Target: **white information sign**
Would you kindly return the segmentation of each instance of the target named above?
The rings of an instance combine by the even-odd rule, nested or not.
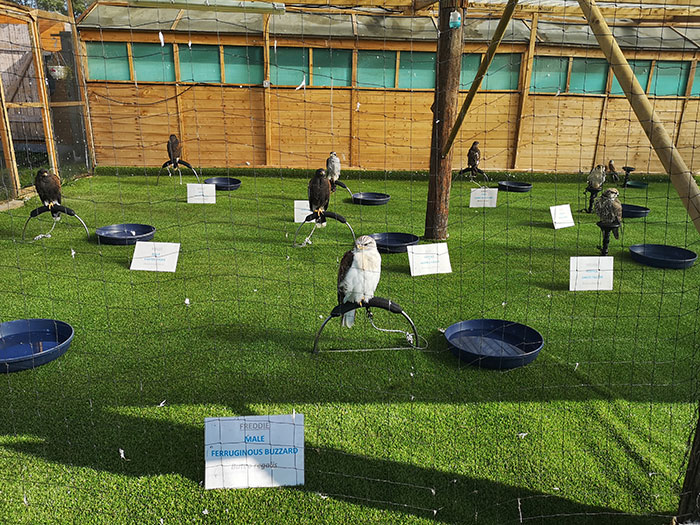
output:
[[[614,258],[610,256],[590,256],[586,257],[570,257],[570,291],[599,290],[613,290],[613,270]]]
[[[303,223],[305,219],[308,215],[312,213],[310,209],[308,200],[294,200],[294,223]]]
[[[488,207],[493,208],[497,207],[498,188],[491,188],[481,187],[479,188],[472,188],[470,196],[470,208]]]
[[[572,214],[571,209],[569,204],[562,204],[564,205],[550,206],[550,211],[552,218],[553,224],[555,229],[558,229],[567,227],[576,226]]]
[[[135,246],[130,268],[132,270],[154,271],[167,272],[175,272],[179,255],[180,243],[153,242],[137,241]]]
[[[205,418],[204,442],[205,446],[205,489],[264,487],[304,485],[304,414],[295,413],[286,415],[229,417],[219,418]]]
[[[416,276],[443,273],[452,273],[448,250],[448,245],[445,243],[434,243],[421,245],[407,246],[407,250],[411,276]]]
[[[194,204],[216,204],[216,184],[199,184],[187,183],[187,202]]]

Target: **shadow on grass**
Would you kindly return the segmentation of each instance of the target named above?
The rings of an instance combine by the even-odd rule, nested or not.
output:
[[[543,523],[650,524],[668,521],[668,516],[644,516],[621,513],[609,508],[586,505],[566,498],[479,478],[345,453],[339,450],[307,447],[305,451],[306,484],[300,490],[314,492],[357,505],[392,511],[445,523]]]

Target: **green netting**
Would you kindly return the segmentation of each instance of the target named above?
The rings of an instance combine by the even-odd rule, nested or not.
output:
[[[435,74],[436,54],[431,52],[402,51],[400,55],[399,72],[398,87],[405,89],[434,89],[435,85]]]
[[[660,96],[684,96],[689,76],[691,62],[679,61],[657,61],[653,73],[649,94]]]
[[[352,51],[343,49],[313,49],[313,85],[320,86],[352,86]]]
[[[595,58],[583,58],[575,57],[573,60],[569,83],[569,92],[587,94],[601,94],[605,93],[607,78],[609,67],[607,60]]]
[[[270,49],[270,80],[272,85],[285,85],[296,86],[309,77],[309,57],[308,49],[304,48],[280,47]]]
[[[262,84],[264,77],[264,65],[263,48],[259,47],[245,46],[224,46],[224,57],[225,83],[244,84]]]
[[[482,89],[489,90],[517,90],[520,71],[521,57],[520,53],[504,53],[495,55],[488,69],[482,84]]]
[[[175,71],[173,53],[173,47],[170,43],[165,45],[146,43],[132,43],[132,50],[134,73],[137,81],[175,82]]]
[[[221,68],[219,54],[219,47],[211,45],[179,45],[180,77],[182,82],[193,82],[214,83],[221,82]]]
[[[641,86],[645,91],[649,80],[651,65],[651,60],[630,60],[628,61],[635,75]],[[616,77],[613,77],[610,93],[614,95],[623,95],[624,93]]]
[[[357,87],[384,88],[394,88],[396,79],[396,51],[391,51],[358,50],[357,63]]]
[[[551,93],[564,92],[566,89],[566,83],[568,67],[568,57],[535,56],[533,61],[531,83],[530,88],[532,92],[539,93]]]
[[[127,47],[127,43],[111,42],[86,42],[88,65],[88,78],[91,80],[130,80]]]

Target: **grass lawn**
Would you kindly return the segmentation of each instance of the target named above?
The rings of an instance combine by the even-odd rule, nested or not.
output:
[[[454,181],[448,242],[453,273],[411,278],[406,254],[385,254],[377,294],[401,304],[429,345],[424,349],[329,352],[324,350],[390,348],[401,344],[400,336],[376,332],[359,310],[355,328],[342,330],[335,319],[324,331],[318,357],[311,354],[315,333],[335,304],[338,261],[352,244],[348,228],[331,220],[306,248],[294,248],[293,199],[305,199],[307,178],[245,176],[238,192],[218,192],[216,205],[187,205],[185,185],[123,170],[117,175],[77,180],[64,186],[64,203],[75,210],[91,229],[113,223],[140,222],[157,226],[156,241],[181,242],[177,273],[130,272],[132,247],[98,245],[73,218],[63,217],[50,239],[20,243],[23,223],[38,199],[17,210],[0,213],[0,321],[44,316],[69,322],[77,334],[66,355],[35,370],[0,376],[0,523],[432,523],[667,523],[677,507],[687,442],[695,423],[698,388],[700,269],[664,270],[641,266],[628,256],[628,245],[645,242],[678,245],[698,251],[700,243],[673,188],[659,178],[645,190],[621,190],[622,201],[651,207],[649,218],[626,221],[621,240],[612,240],[610,254],[615,257],[614,291],[568,292],[570,256],[596,255],[601,236],[594,217],[575,211],[584,207],[583,182],[537,182],[530,194],[500,193],[496,209],[469,209],[470,182]],[[306,485],[289,488],[204,491],[204,417],[292,413],[305,414]],[[523,368],[501,373],[460,365],[448,350],[441,330],[462,319],[500,318],[527,324],[541,332],[546,343],[536,362]],[[427,185],[425,178],[386,180],[357,177],[344,180],[352,190],[390,193],[387,206],[354,206],[340,188],[330,208],[346,217],[358,234],[393,231],[423,234]],[[574,211],[576,227],[553,230],[548,206],[568,203]],[[401,317],[378,310],[375,322],[385,328],[408,328]],[[28,240],[51,227],[45,214],[28,225]]]

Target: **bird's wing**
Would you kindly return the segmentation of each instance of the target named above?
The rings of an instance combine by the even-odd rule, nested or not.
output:
[[[618,222],[622,222],[622,206],[620,202],[616,200],[614,203],[614,211]]]
[[[321,184],[321,195],[320,195],[324,210],[328,209],[330,198],[332,191],[331,180],[324,178]]]
[[[171,161],[174,161],[175,158],[174,153],[174,143],[169,140],[167,144],[167,148],[168,156]]]
[[[57,202],[59,205],[61,202],[61,182],[59,177],[55,174],[51,174],[49,179],[50,185],[50,196],[51,200]]]
[[[341,260],[339,269],[338,274],[337,284],[338,296],[338,304],[343,304],[346,290],[344,281],[348,271],[352,265],[354,256],[353,252],[350,250],[346,252]]]

